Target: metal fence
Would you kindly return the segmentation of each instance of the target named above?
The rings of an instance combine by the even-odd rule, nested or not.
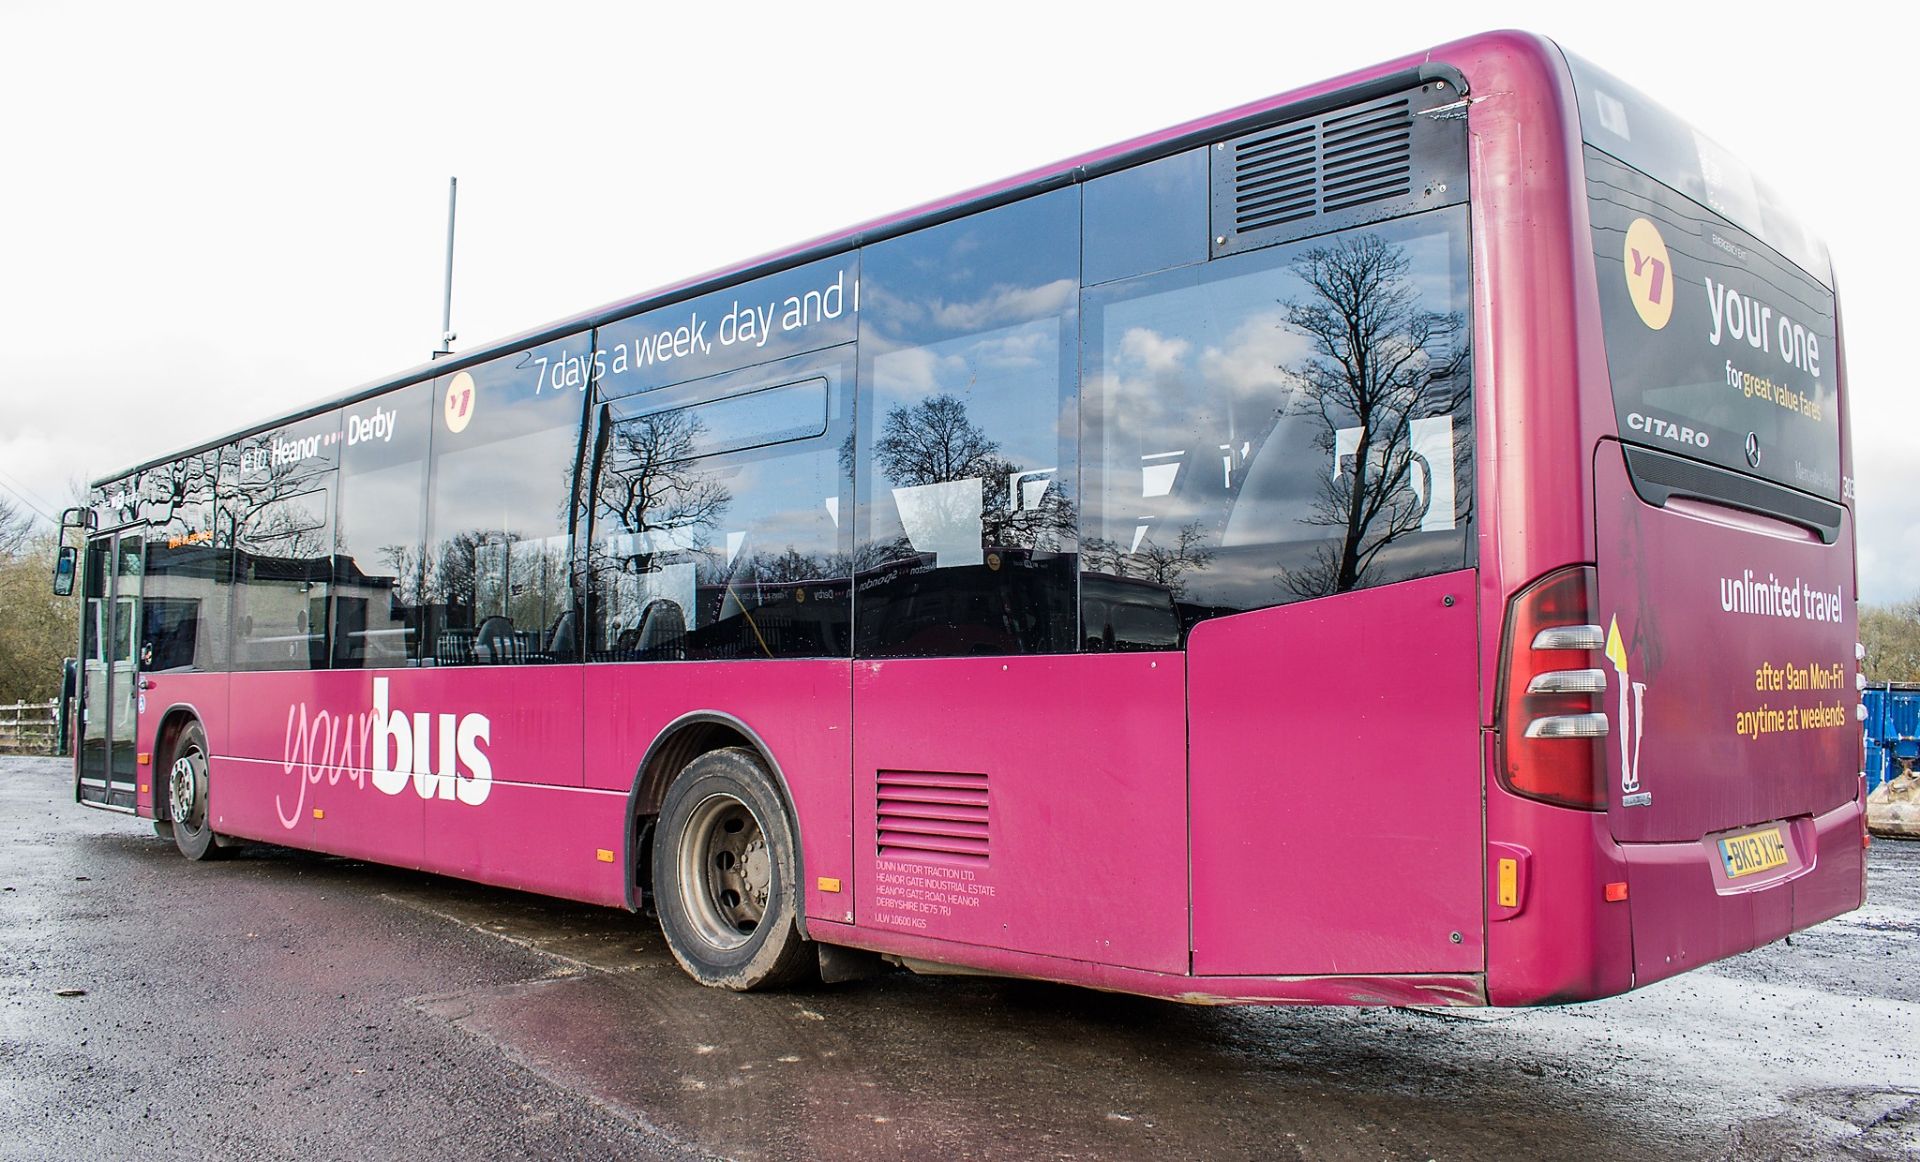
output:
[[[59,737],[57,702],[31,703],[20,702],[8,705],[0,703],[0,754],[50,755],[55,753]]]

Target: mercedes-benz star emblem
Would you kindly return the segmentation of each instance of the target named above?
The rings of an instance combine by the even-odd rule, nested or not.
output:
[[[1746,459],[1751,467],[1758,468],[1761,461],[1761,447],[1757,433],[1750,432],[1746,438],[1745,451]]]

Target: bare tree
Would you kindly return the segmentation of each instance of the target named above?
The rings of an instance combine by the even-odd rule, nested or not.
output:
[[[891,408],[874,447],[874,459],[881,472],[896,486],[916,486],[989,476],[1005,462],[997,456],[998,446],[969,418],[965,404],[955,396],[941,393],[909,406]]]
[[[1048,481],[1035,503],[1026,502],[1022,480],[1027,470],[999,453],[999,446],[970,417],[964,401],[945,393],[890,409],[872,453],[879,472],[895,487],[911,487],[978,479],[983,487],[980,514],[984,544],[1055,552],[1070,543],[1077,524],[1077,510],[1057,481]]]
[[[661,529],[691,529],[708,534],[732,502],[732,494],[723,483],[696,470],[694,456],[705,425],[689,410],[662,412],[619,423],[613,428],[606,468],[598,484],[598,505],[603,518],[622,531],[638,534]]]
[[[17,553],[26,542],[31,532],[33,517],[30,512],[7,496],[0,495],[0,557],[10,557]]]
[[[1201,521],[1192,521],[1179,528],[1171,545],[1162,545],[1150,534],[1143,537],[1140,544],[1130,551],[1112,540],[1102,538],[1085,540],[1081,546],[1083,569],[1123,578],[1137,578],[1164,587],[1176,598],[1185,597],[1187,590],[1186,577],[1189,573],[1206,570],[1216,552],[1204,545],[1209,536]]]
[[[1319,422],[1315,445],[1335,461],[1335,469],[1323,482],[1307,522],[1340,530],[1312,565],[1284,573],[1281,582],[1302,598],[1355,589],[1382,551],[1419,528],[1434,493],[1435,473],[1454,474],[1467,450],[1465,441],[1455,441],[1454,463],[1428,464],[1414,450],[1413,425],[1417,419],[1460,414],[1469,401],[1468,348],[1462,315],[1423,310],[1405,250],[1375,233],[1345,235],[1302,254],[1292,266],[1312,295],[1285,303],[1288,326],[1310,340],[1312,356],[1281,369],[1296,389],[1295,411]],[[1415,488],[1414,472],[1425,472],[1424,498]]]

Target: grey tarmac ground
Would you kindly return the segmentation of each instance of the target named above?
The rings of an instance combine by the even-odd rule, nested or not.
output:
[[[782,995],[734,995],[699,989],[679,974],[656,931],[641,918],[277,848],[247,847],[226,863],[187,864],[143,822],[76,806],[63,760],[0,758],[0,1159],[96,1159],[892,1158],[1920,1158],[1920,842],[1876,842],[1868,908],[1771,947],[1616,1000],[1555,1010],[1453,1013],[1373,1009],[1203,1009],[1031,983],[906,975]]]

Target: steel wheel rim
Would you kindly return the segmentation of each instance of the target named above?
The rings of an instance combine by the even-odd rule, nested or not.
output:
[[[701,938],[718,949],[733,950],[748,944],[764,920],[772,886],[773,868],[763,829],[750,807],[732,795],[712,794],[696,804],[680,837],[677,856],[680,901],[684,912]]]
[[[200,752],[196,749],[188,749],[176,759],[169,772],[169,797],[170,815],[175,824],[186,826],[189,831],[197,830],[203,813],[200,788],[204,786],[199,767]]]

